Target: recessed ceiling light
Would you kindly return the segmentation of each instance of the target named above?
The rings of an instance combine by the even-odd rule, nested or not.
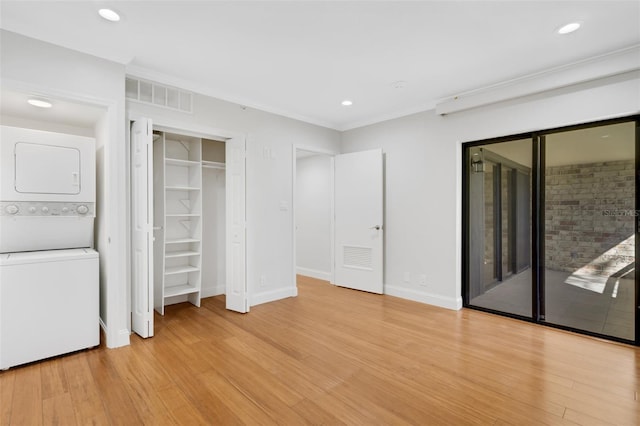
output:
[[[106,20],[113,22],[117,22],[120,20],[120,16],[118,13],[111,9],[105,8],[98,10],[99,15]]]
[[[571,33],[579,29],[581,25],[581,24],[577,22],[573,22],[565,25],[558,29],[557,32],[558,34],[563,35]]]
[[[354,103],[350,100],[344,100],[340,103],[344,106],[350,106]]]
[[[26,101],[31,105],[34,106],[41,108],[50,108],[54,105],[50,102],[43,99],[31,98]]]

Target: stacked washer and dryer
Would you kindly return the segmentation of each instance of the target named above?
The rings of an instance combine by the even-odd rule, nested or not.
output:
[[[98,253],[92,249],[94,228],[96,191],[95,142],[92,138],[6,126],[0,127],[0,370],[14,366],[99,345],[99,264]]]

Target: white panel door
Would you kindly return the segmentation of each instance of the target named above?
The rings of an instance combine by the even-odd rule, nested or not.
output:
[[[246,230],[245,175],[245,138],[234,138],[226,141],[226,281],[226,309],[244,313],[249,312],[246,283]]]
[[[153,318],[153,300],[154,295],[153,276],[153,143],[151,119],[140,119],[131,123],[131,210],[132,218],[131,222],[132,230],[132,330],[144,338],[153,336],[154,327]]]
[[[335,158],[335,285],[379,294],[383,293],[383,170],[383,154],[381,149],[338,155]]]

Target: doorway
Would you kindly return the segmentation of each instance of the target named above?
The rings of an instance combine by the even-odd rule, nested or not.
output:
[[[325,152],[295,147],[294,188],[293,206],[294,216],[294,261],[295,275],[302,275],[333,282],[333,213],[333,156]]]
[[[231,135],[221,132],[201,133],[155,125],[148,118],[137,118],[131,121],[131,246],[132,290],[131,294],[132,330],[144,338],[153,336],[153,310],[163,315],[165,305],[187,301],[199,307],[202,297],[224,293],[227,309],[244,313],[249,311],[246,283],[246,261],[245,140],[242,135]]]
[[[583,333],[626,342],[638,342],[637,309],[638,280],[635,273],[636,239],[638,224],[636,179],[638,167],[636,150],[638,120],[621,119],[466,144],[464,148],[464,252],[463,269],[465,306],[511,316]]]
[[[296,282],[298,258],[298,236],[301,242],[307,235],[298,232],[301,221],[297,218],[298,202],[298,162],[300,157],[300,165],[307,170],[313,169],[303,164],[308,156],[330,156],[330,168],[322,158],[308,161],[322,163],[320,177],[312,177],[322,182],[323,194],[319,200],[315,200],[313,194],[309,198],[311,210],[319,208],[326,212],[327,202],[330,206],[329,229],[331,272],[330,283],[343,287],[379,294],[383,294],[384,234],[384,155],[382,149],[336,154],[293,146],[293,153],[293,281]],[[317,245],[317,241],[304,241],[317,254],[315,262],[321,257],[325,259],[327,254],[326,233],[322,250]],[[316,216],[326,231],[326,214],[319,215],[317,211],[312,211],[310,216]],[[325,203],[322,207],[318,207],[318,203]],[[329,183],[330,191],[325,190]],[[308,179],[301,175],[304,181]]]

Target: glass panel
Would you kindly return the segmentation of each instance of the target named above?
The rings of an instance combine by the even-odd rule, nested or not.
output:
[[[531,253],[531,164],[532,141],[527,139],[475,147],[469,149],[470,159],[468,178],[469,198],[469,281],[467,299],[471,305],[528,317],[532,316]]]
[[[494,181],[496,174],[496,165],[487,161],[485,165],[484,180],[484,255],[483,262],[484,266],[483,283],[483,289],[488,289],[497,279],[495,256],[495,235],[496,231],[494,213]]]
[[[635,259],[635,123],[624,123],[546,135],[545,180],[545,288],[545,321],[578,329],[634,341]]]

